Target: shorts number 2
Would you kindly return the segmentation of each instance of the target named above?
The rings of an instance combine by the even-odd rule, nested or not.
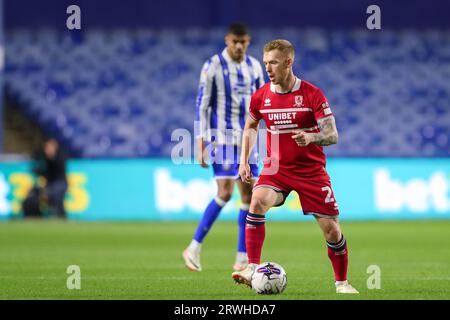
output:
[[[332,198],[332,191],[330,187],[328,186],[326,186],[321,189],[323,191],[327,191],[327,194],[325,199],[325,203],[327,203],[334,202],[334,198]]]

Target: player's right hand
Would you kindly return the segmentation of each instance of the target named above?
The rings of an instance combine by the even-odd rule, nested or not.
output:
[[[244,163],[246,164],[240,164],[239,169],[239,175],[242,181],[246,183],[251,183],[252,174],[251,173],[250,167],[248,163]]]

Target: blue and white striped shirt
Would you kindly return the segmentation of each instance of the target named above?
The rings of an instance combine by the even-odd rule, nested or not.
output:
[[[249,110],[250,100],[253,93],[265,84],[262,67],[258,60],[246,54],[241,63],[234,62],[225,49],[220,53],[213,56],[204,64],[201,72],[199,88],[196,106],[197,114],[196,118],[199,126],[197,138],[201,137],[206,141],[213,141],[217,144],[227,144],[240,145],[242,133]]]

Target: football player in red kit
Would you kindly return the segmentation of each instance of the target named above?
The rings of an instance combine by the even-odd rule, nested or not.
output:
[[[329,176],[325,168],[326,160],[322,147],[337,143],[338,135],[334,117],[326,98],[319,88],[306,81],[295,76],[292,69],[295,54],[293,45],[288,40],[274,40],[265,45],[263,61],[270,81],[253,94],[250,105],[250,112],[244,129],[239,174],[244,182],[251,182],[251,172],[248,162],[250,151],[255,144],[259,122],[264,119],[267,129],[267,157],[264,162],[264,167],[254,187],[249,211],[246,221],[246,244],[249,263],[245,270],[234,272],[231,277],[237,282],[251,286],[251,278],[256,266],[259,264],[265,235],[265,214],[272,207],[281,206],[290,192],[294,191],[298,193],[304,214],[313,215],[318,223],[324,235],[335,276],[336,293],[359,293],[347,282],[348,256],[347,243],[338,222],[339,211],[333,192]]]

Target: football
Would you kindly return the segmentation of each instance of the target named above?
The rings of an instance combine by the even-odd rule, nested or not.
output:
[[[251,283],[254,290],[259,294],[278,294],[282,293],[285,289],[287,285],[287,275],[283,267],[277,263],[271,262],[264,262],[256,267],[255,271],[253,274]]]

